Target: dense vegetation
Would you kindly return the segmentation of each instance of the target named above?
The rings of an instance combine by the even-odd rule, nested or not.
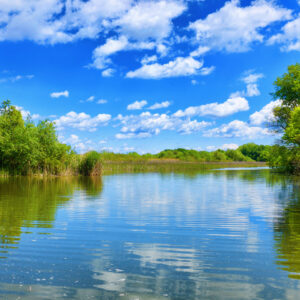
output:
[[[296,64],[288,67],[288,72],[284,74],[274,82],[275,90],[273,94],[274,98],[282,100],[282,104],[274,109],[275,120],[272,125],[274,131],[282,134],[282,137],[278,144],[271,149],[269,162],[270,166],[278,168],[280,170],[296,174],[300,174],[300,64]]]
[[[36,125],[30,118],[24,121],[20,112],[15,107],[11,105],[9,101],[4,101],[0,107],[0,169],[2,173],[8,173],[12,175],[21,174],[19,175],[38,174],[76,174],[81,173],[86,175],[88,171],[91,172],[94,170],[90,166],[89,153],[83,156],[79,156],[72,151],[70,146],[59,142],[57,136],[53,123],[47,120],[41,121]],[[92,159],[95,166],[99,163]],[[85,168],[85,162],[88,165]]]
[[[239,147],[238,149],[234,150],[230,149],[224,150],[219,149],[211,152],[205,151],[189,150],[181,148],[175,149],[167,149],[162,151],[157,154],[149,154],[140,155],[136,152],[132,152],[127,154],[121,154],[109,152],[102,152],[101,157],[103,161],[120,162],[134,162],[150,160],[174,160],[190,162],[229,162],[233,161],[238,162],[251,162],[255,161],[260,162],[264,162],[268,160],[270,150],[271,146],[259,145],[253,143],[249,143]]]

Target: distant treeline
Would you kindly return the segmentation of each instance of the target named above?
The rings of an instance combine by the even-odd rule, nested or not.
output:
[[[150,160],[156,159],[163,160],[176,160],[190,162],[228,162],[232,161],[239,162],[251,162],[255,161],[260,162],[264,162],[268,161],[271,146],[265,145],[257,145],[253,143],[249,143],[239,147],[238,149],[234,150],[230,149],[226,150],[218,150],[210,152],[206,151],[189,150],[181,148],[175,149],[167,149],[156,154],[146,154],[140,155],[135,152],[131,152],[127,154],[114,153],[110,152],[102,152],[101,157],[104,162],[119,162],[117,161],[124,162]]]

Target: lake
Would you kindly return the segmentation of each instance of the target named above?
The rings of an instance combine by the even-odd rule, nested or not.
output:
[[[34,178],[0,178],[0,299],[133,299],[299,299],[300,287],[300,187],[296,179],[274,174],[267,169],[223,169],[194,173],[150,173],[106,175],[101,178],[54,178],[45,180]]]

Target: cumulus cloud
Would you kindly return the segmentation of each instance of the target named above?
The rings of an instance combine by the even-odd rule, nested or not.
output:
[[[185,134],[189,134],[200,131],[206,127],[210,126],[212,123],[204,121],[198,122],[200,121],[194,120],[185,120],[187,121],[182,121],[181,124],[179,124],[177,131],[180,133]]]
[[[60,139],[62,142],[67,144],[71,145],[73,149],[80,153],[83,153],[91,150],[95,150],[95,143],[88,139],[82,139],[78,136],[74,134],[72,134],[68,137],[70,138],[64,139],[62,136]]]
[[[156,103],[152,105],[149,107],[148,108],[148,109],[153,110],[157,109],[166,108],[170,106],[171,104],[172,103],[168,101],[164,101],[160,103]]]
[[[260,95],[260,91],[259,91],[257,83],[258,80],[264,77],[264,75],[260,73],[251,73],[241,79],[243,80],[242,81],[247,84],[245,93],[244,91],[243,93],[244,95],[249,97],[258,96]]]
[[[115,71],[114,69],[110,68],[103,70],[101,74],[102,74],[103,77],[112,77]]]
[[[69,91],[65,90],[66,91],[58,92],[54,92],[49,95],[53,98],[65,97],[68,98],[69,96]]]
[[[224,124],[219,127],[208,130],[204,133],[204,136],[209,137],[228,137],[233,138],[231,137],[244,138],[252,139],[255,138],[262,138],[264,137],[273,134],[268,129],[256,126],[252,126],[245,122],[239,120],[235,120],[227,124]]]
[[[158,52],[162,53],[166,51],[165,47],[161,42],[161,40],[169,35],[172,29],[172,19],[181,14],[186,8],[182,1],[172,0],[167,1],[162,0],[160,1],[144,1],[136,2],[123,14],[118,18],[111,21],[109,27],[114,28],[117,33],[118,31],[118,36],[107,39],[105,43],[94,50],[93,55],[93,62],[90,66],[100,69],[106,68],[111,64],[111,60],[110,56],[120,51],[152,49],[157,48]],[[109,68],[101,73],[105,77],[112,76],[112,72],[106,71],[111,69]],[[155,54],[148,59],[149,63],[155,58]],[[144,59],[143,63],[148,60]]]
[[[260,79],[264,77],[264,75],[260,73],[251,73],[247,75],[242,78],[242,81],[246,83],[246,84],[250,84],[255,83]]]
[[[160,40],[166,37],[170,34],[172,27],[171,20],[176,17],[180,15],[186,8],[182,1],[168,0],[169,1],[164,0],[160,1],[143,1],[139,2],[134,6],[124,15],[113,23],[119,27],[119,31],[123,34],[130,38],[137,40],[145,40],[150,38],[153,39]]]
[[[141,62],[143,65],[146,64],[151,63],[157,61],[157,56],[155,55],[151,55],[153,56],[145,56],[141,61]]]
[[[73,128],[78,129],[82,131],[88,131],[92,132],[97,130],[98,127],[102,125],[106,125],[109,120],[111,119],[111,115],[107,114],[99,114],[95,117],[91,117],[90,115],[83,112],[81,113],[77,113],[73,111],[71,111],[65,115],[55,120],[54,121],[56,126],[58,130],[62,130],[69,127],[69,128]]]
[[[176,59],[165,64],[161,64],[157,63],[143,65],[143,66],[136,70],[128,72],[125,77],[132,78],[155,79],[167,78],[171,77],[188,76],[193,75],[201,73],[201,69],[204,63],[196,60],[192,57],[177,57]],[[206,75],[205,73],[201,75]]]
[[[132,115],[124,116],[120,115],[115,119],[120,122],[121,132],[116,135],[116,138],[120,139],[137,138],[141,138],[150,137],[158,134],[162,131],[170,130],[178,132],[182,134],[190,134],[193,132],[197,132],[202,130],[206,127],[211,125],[213,123],[202,121],[200,122],[196,120],[184,119],[177,118],[173,116],[166,114],[157,114],[159,113],[152,114],[149,112],[144,112],[138,115]]]
[[[210,14],[204,19],[198,20],[190,24],[189,28],[195,31],[197,40],[201,43],[202,47],[206,47],[218,50],[224,50],[228,52],[241,52],[248,51],[254,42],[263,42],[264,37],[260,30],[277,21],[289,20],[291,17],[291,11],[287,9],[276,6],[274,2],[262,0],[253,1],[251,5],[244,7],[240,7],[240,1],[236,0],[228,2],[219,10]]]
[[[105,69],[111,64],[111,60],[110,56],[118,52],[126,50],[140,50],[147,49],[147,50],[155,48],[155,43],[151,42],[130,42],[125,36],[121,36],[117,38],[110,38],[106,40],[106,43],[96,48],[93,52],[93,62],[90,66],[94,67],[98,69]],[[113,69],[109,68],[102,72],[103,77],[110,77],[113,73]]]
[[[263,107],[260,111],[256,111],[256,112],[250,115],[249,120],[250,118],[250,123],[254,125],[261,125],[265,123],[269,123],[273,121],[274,119],[273,109],[276,107],[281,105],[282,101],[280,100],[275,100],[277,101],[272,101]]]
[[[275,44],[277,43],[282,44],[281,50],[286,51],[291,51],[293,50],[300,51],[300,14],[297,18],[289,22],[283,26],[281,30],[282,32],[271,37],[268,42],[269,45]]]
[[[105,26],[106,20],[119,17],[128,11],[131,7],[133,0],[95,0],[85,1],[39,0],[12,0],[8,1],[1,1],[0,14],[1,18],[0,41],[6,40],[15,41],[28,39],[43,44],[48,43],[50,44],[70,42],[78,39],[89,38],[96,38]]]
[[[221,104],[216,102],[198,106],[192,106],[185,109],[184,111],[180,110],[175,113],[174,116],[179,117],[205,116],[225,117],[241,111],[245,111],[249,110],[248,102],[245,98],[241,97],[237,97],[233,98],[230,98]]]
[[[145,100],[141,100],[143,101],[136,101],[132,103],[127,106],[127,110],[139,110],[143,108],[143,107],[147,105],[148,102]]]
[[[201,56],[208,52],[209,50],[210,52],[210,48],[206,46],[199,46],[198,48],[190,53],[190,56],[195,57]]]

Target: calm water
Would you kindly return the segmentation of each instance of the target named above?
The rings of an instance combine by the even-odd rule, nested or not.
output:
[[[47,180],[29,179],[0,179],[0,299],[211,299],[299,299],[300,287],[300,186],[286,177],[270,174],[269,170],[257,170],[222,170],[196,174],[128,174],[105,176],[101,180],[68,178]]]

